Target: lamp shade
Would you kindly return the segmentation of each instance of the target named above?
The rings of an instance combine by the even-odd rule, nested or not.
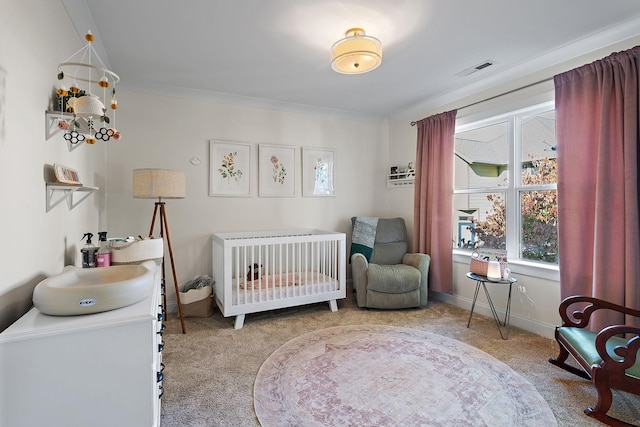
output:
[[[133,171],[133,198],[161,198],[174,199],[185,198],[186,186],[185,174],[179,171],[164,169],[158,169],[149,168],[145,169],[137,169]]]
[[[499,262],[494,260],[492,260],[488,262],[487,271],[487,276],[488,280],[495,282],[499,282],[502,279],[501,274],[501,266]]]
[[[92,95],[86,95],[76,99],[72,106],[75,113],[77,115],[84,118],[97,117],[103,116],[105,113],[104,106],[100,99],[96,96]]]
[[[358,74],[370,71],[378,67],[382,61],[382,43],[376,38],[365,35],[364,29],[358,28],[352,28],[345,33],[345,37],[334,44],[331,48],[331,63],[332,69],[339,73],[350,74]]]

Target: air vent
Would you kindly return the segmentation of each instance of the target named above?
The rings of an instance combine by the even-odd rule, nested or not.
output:
[[[494,64],[495,62],[491,60],[486,60],[479,64],[464,70],[455,74],[457,76],[464,77],[476,72],[484,69]]]

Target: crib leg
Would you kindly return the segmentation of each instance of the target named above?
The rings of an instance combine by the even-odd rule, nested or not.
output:
[[[240,329],[244,326],[243,325],[245,317],[245,314],[240,314],[236,316],[234,323],[234,329]]]
[[[331,311],[334,312],[338,311],[337,303],[336,300],[329,300],[329,306]]]

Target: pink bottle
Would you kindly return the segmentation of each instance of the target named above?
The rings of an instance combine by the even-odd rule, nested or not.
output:
[[[100,245],[97,254],[97,267],[106,267],[110,266],[110,248],[106,238],[107,232],[99,232],[99,243]]]

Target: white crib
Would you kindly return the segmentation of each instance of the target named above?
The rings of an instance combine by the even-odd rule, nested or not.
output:
[[[213,273],[216,303],[225,317],[236,316],[234,327],[239,330],[243,326],[245,314],[307,304],[328,301],[331,311],[337,311],[337,299],[346,298],[346,257],[345,234],[313,229],[279,231],[232,233],[217,233],[212,236]]]

